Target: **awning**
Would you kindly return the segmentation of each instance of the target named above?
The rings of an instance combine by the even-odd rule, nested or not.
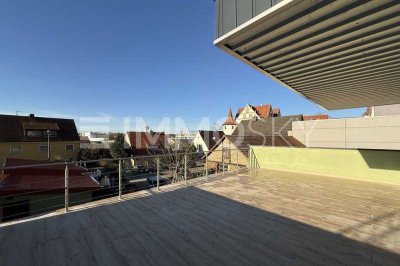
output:
[[[216,40],[214,44],[230,54],[252,66],[285,86],[317,104],[330,110],[400,103],[400,0],[355,1],[341,0],[337,1],[295,0],[284,0]]]

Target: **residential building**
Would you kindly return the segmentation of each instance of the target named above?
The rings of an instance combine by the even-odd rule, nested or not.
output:
[[[64,182],[65,168],[65,164],[50,165],[44,165],[50,163],[46,160],[33,160],[6,158],[5,167],[15,167],[24,166],[24,168],[9,169],[5,170],[0,176],[0,220],[3,221],[11,220],[57,209],[64,205],[65,181]],[[86,169],[75,165],[69,165],[69,188],[71,205],[87,202],[92,200],[92,193],[98,189],[100,185],[96,180],[85,174]]]
[[[167,137],[167,142],[170,147],[175,150],[181,150],[186,148],[192,145],[196,134],[195,132],[182,132],[178,134],[168,134]]]
[[[221,131],[199,130],[196,134],[196,135],[193,141],[193,144],[199,152],[205,153],[209,152],[211,148],[215,146],[215,145],[224,135],[223,131],[222,131]]]
[[[303,115],[303,119],[304,121],[313,120],[324,120],[329,119],[329,116],[325,114],[318,114],[316,115]]]
[[[220,170],[225,166],[225,170],[232,170],[236,169],[238,165],[243,166],[247,165],[249,158],[249,152],[250,146],[291,147],[304,147],[306,146],[290,135],[292,128],[292,122],[297,121],[302,121],[303,119],[301,115],[295,116],[273,117],[261,119],[256,118],[252,120],[246,120],[242,121],[231,135],[224,135],[208,153],[208,167]]]
[[[272,108],[271,104],[264,104],[257,106],[255,106],[248,104],[244,107],[239,108],[235,117],[237,123],[239,123],[244,120],[250,120],[256,118],[260,118],[277,117],[281,116],[280,108]]]
[[[127,132],[125,136],[125,148],[130,149],[132,156],[155,154],[162,153],[168,145],[166,135],[164,132],[155,132],[151,131],[149,132]]]
[[[44,160],[48,159],[48,142],[50,145],[50,160],[77,160],[80,146],[80,139],[73,119],[69,119],[36,117],[32,114],[27,116],[0,115],[0,163],[4,162],[6,158],[14,158],[38,160]],[[50,132],[50,136],[48,138],[48,132]]]
[[[80,138],[80,142],[81,158],[82,156],[82,152],[86,152],[83,150],[90,150],[92,155],[96,155],[95,158],[107,158],[111,157],[110,149],[111,145],[114,141],[115,140],[101,141],[90,141],[88,136],[81,135]]]
[[[182,139],[193,140],[195,138],[196,132],[182,132],[178,134],[175,134],[174,137],[176,139]]]
[[[280,108],[273,108],[272,111],[272,116],[275,117],[280,117],[281,115],[281,113]]]
[[[170,135],[169,136],[167,139],[168,146],[172,148],[174,150],[184,150],[189,147],[193,145],[193,139],[187,138],[177,138]]]
[[[383,116],[400,115],[400,104],[392,104],[394,105],[375,106],[367,107],[366,111],[364,112],[363,116],[368,116],[372,117],[377,116]]]
[[[232,113],[231,108],[229,108],[227,117],[225,121],[222,126],[222,130],[225,135],[231,135],[235,130],[237,126],[237,124],[232,115]]]
[[[81,145],[87,145],[91,143],[89,137],[87,136],[80,135],[80,144],[82,149],[83,146]]]
[[[109,135],[108,133],[100,132],[96,132],[88,131],[90,132],[86,132],[82,133],[82,136],[86,136],[92,142],[107,142],[109,139]]]

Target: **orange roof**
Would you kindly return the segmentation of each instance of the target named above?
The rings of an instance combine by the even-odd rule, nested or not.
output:
[[[325,120],[329,118],[327,114],[324,114],[320,115],[312,115],[308,116],[304,115],[303,118],[304,121],[311,120]]]
[[[250,105],[250,106],[260,117],[261,118],[265,118],[270,117],[271,108],[272,108],[270,104],[266,104],[264,105],[254,106]],[[236,116],[237,118],[242,111],[243,111],[244,107],[240,108],[239,108]],[[279,110],[279,108],[275,108],[278,110]]]
[[[63,193],[65,185],[64,173],[65,165],[46,165],[53,162],[46,161],[9,158],[7,157],[5,167],[33,165],[25,168],[8,169],[4,170],[4,174],[1,178],[0,187],[0,195],[11,195],[33,191],[40,193],[40,192],[49,193]],[[70,164],[69,166],[70,172],[69,187],[72,192],[91,191],[101,186],[96,180],[85,174],[86,170],[85,168]]]
[[[279,115],[280,113],[280,108],[274,108],[273,110],[272,108],[272,113],[275,115]]]
[[[228,113],[228,115],[226,120],[223,125],[235,125],[237,124],[235,120],[233,118],[231,108],[229,108]]]
[[[145,150],[149,149],[150,146],[156,146],[161,149],[165,148],[166,142],[166,137],[164,132],[128,132],[128,135],[130,142],[132,150]]]

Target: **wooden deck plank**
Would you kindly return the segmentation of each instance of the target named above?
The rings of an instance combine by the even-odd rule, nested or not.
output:
[[[161,192],[154,190],[137,193],[134,199],[119,201],[108,199],[93,204],[97,206],[66,214],[0,227],[0,240],[11,245],[0,245],[0,265],[41,265],[45,264],[58,265],[202,265],[206,264],[231,265],[294,265],[339,265],[400,265],[400,187],[346,179],[268,170],[259,170],[246,174],[211,178],[209,183],[194,181],[187,187],[182,185],[162,187]]]

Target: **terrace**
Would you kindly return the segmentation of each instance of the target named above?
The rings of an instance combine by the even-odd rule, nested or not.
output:
[[[221,264],[232,265],[311,264],[400,265],[400,186],[388,185],[373,182],[264,169],[241,169],[240,172],[233,172],[189,180],[185,186],[183,182],[162,187],[123,195],[122,200],[111,198],[72,207],[67,214],[62,210],[17,222],[5,223],[0,227],[0,239],[4,244],[0,246],[1,264],[31,265],[82,264],[86,265],[99,264],[109,265],[122,264],[137,265],[150,264],[187,265]]]

